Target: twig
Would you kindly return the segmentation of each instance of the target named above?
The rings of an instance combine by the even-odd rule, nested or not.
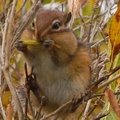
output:
[[[8,66],[7,66],[3,68],[3,71],[5,79],[8,85],[12,95],[14,101],[17,109],[16,109],[18,114],[19,120],[23,120],[24,118],[24,116],[21,104],[15,89],[10,77],[9,72]]]
[[[88,100],[86,107],[83,114],[82,120],[86,120],[86,118],[88,111],[89,110],[92,99]]]
[[[7,39],[6,37],[8,32],[9,21],[8,23],[9,19],[9,16],[11,11],[9,9],[7,15],[4,29],[3,34],[2,49],[2,53],[1,60],[2,64],[1,62],[2,67],[2,71],[3,71],[6,82],[8,85],[12,95],[14,101],[16,105],[17,110],[16,108],[19,118],[19,120],[23,120],[24,116],[22,108],[18,97],[12,82],[11,79],[9,72],[9,59],[10,55],[9,53],[10,45],[9,43],[11,38]],[[15,5],[13,8],[14,10]]]
[[[102,118],[107,116],[110,112],[109,110],[108,112],[97,117],[90,120],[100,120]]]
[[[9,62],[10,53],[11,51],[10,52],[11,46],[10,45],[13,37],[14,25],[14,21],[15,15],[16,5],[18,1],[16,0],[14,0],[12,6],[9,18],[9,22],[8,25],[9,25],[7,33],[6,32],[7,36],[6,49],[6,61]]]
[[[6,20],[5,21],[5,25],[2,37],[3,39],[2,38],[2,43],[1,56],[1,67],[3,68],[5,64],[5,52],[6,44],[7,40],[6,42],[6,37],[8,26],[8,20],[9,22],[8,18],[9,20],[10,9],[7,14]]]
[[[103,40],[108,40],[108,36],[100,40],[92,42],[91,48],[93,48],[103,42],[105,41]]]
[[[108,9],[105,10],[104,12],[98,14],[93,16],[93,18],[92,21],[94,21],[96,19],[100,18],[104,16],[108,13]],[[73,31],[75,31],[80,28],[82,25],[79,25],[74,28]],[[88,20],[88,21],[85,22],[85,24],[88,24],[91,21],[91,19]],[[113,7],[113,5],[110,6],[111,9]],[[85,18],[85,16],[83,18]],[[87,17],[87,18],[89,18]],[[91,17],[90,17],[91,18]]]
[[[17,14],[20,12],[25,5],[25,3],[28,1],[24,0],[22,3],[21,7],[19,9],[16,13]]]
[[[117,75],[111,79],[104,83],[98,87],[97,91],[109,84],[119,78],[120,78],[120,74]]]
[[[99,83],[98,81],[94,83],[93,84],[87,92],[80,97],[78,95],[78,99],[79,98],[74,106],[76,108],[84,101],[89,101],[87,100],[91,99],[91,95],[94,93],[92,92],[91,92],[93,88],[105,79],[109,78],[109,76],[116,72],[116,71],[120,69],[120,66],[117,67],[107,74],[106,75],[106,76],[99,79]],[[94,91],[95,93],[96,92],[102,88],[106,85],[110,84],[112,82],[120,77],[119,73],[117,76],[116,76],[110,80],[104,83],[104,84],[99,87],[98,88],[98,89]]]
[[[51,113],[47,115],[43,116],[44,117],[39,120],[44,120],[50,117],[55,115],[64,108],[72,103],[72,100],[69,101],[59,107],[58,109]]]
[[[87,117],[90,116],[98,105],[98,104],[100,101],[102,97],[99,97],[97,101],[96,99],[94,106],[93,105],[92,109],[89,109],[91,110],[87,113]]]
[[[87,36],[88,36],[86,41],[89,43],[90,39],[91,31],[92,26],[92,22],[94,18],[94,15],[96,11],[97,7],[97,2],[96,2],[93,9],[91,17],[89,22],[89,26]]]
[[[25,106],[25,120],[27,120],[27,116],[28,108],[28,100],[30,92],[30,91],[29,87],[26,87],[26,93]],[[27,67],[25,63],[25,73],[26,75],[25,86],[27,85],[27,75],[28,77]],[[33,116],[33,111],[32,114]]]
[[[35,120],[38,120],[40,117],[42,108],[44,105],[44,99],[42,97],[40,105],[39,110],[35,118]]]
[[[27,66],[25,62],[25,68],[26,82],[25,84],[26,88],[26,93],[27,95],[26,100],[25,111],[26,117],[25,117],[27,120],[27,114],[28,108],[27,110],[28,106],[28,100],[29,102],[29,103],[32,113],[33,118],[35,119],[35,117],[32,107],[30,100],[30,89],[32,91],[41,105],[40,104],[40,108],[39,113],[40,113],[42,106],[46,105],[45,104],[45,97],[41,91],[37,83],[36,76],[33,72],[33,66],[31,69],[30,75],[29,73],[28,75]],[[38,115],[37,117],[39,117],[39,114]]]
[[[6,120],[6,115],[2,104],[1,97],[0,95],[0,113],[2,114],[3,120]]]
[[[106,73],[106,75],[100,78],[100,79],[93,83],[94,84],[90,87],[90,91],[91,90],[100,83],[104,80],[107,79],[114,73],[120,69],[120,66],[118,66],[112,70],[108,73]],[[118,75],[118,77],[119,77],[119,76]]]
[[[103,93],[99,94],[95,94],[91,95],[91,98],[102,96],[105,96],[105,94]],[[114,95],[119,95],[120,94],[120,90],[119,92],[114,92]]]
[[[14,42],[18,39],[25,28],[31,20],[32,18],[33,20],[33,16],[34,17],[36,12],[41,8],[41,1],[37,0],[36,1],[27,13],[23,16],[21,21],[17,24],[16,29],[14,32],[14,36],[15,35],[12,41],[11,45],[13,46]]]
[[[27,120],[28,104],[29,102],[31,112],[32,114],[33,120],[35,117],[34,112],[31,104],[30,97],[30,85],[29,84],[31,83],[29,83],[31,79],[31,77],[32,76],[28,75],[27,66],[25,62],[25,67],[24,65],[26,78],[25,82],[26,90],[26,94],[25,107],[25,119]],[[33,67],[31,70],[31,74],[33,69]]]

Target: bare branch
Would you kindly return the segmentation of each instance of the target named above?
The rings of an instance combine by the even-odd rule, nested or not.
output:
[[[23,120],[24,118],[24,116],[21,104],[15,89],[10,77],[9,72],[8,66],[7,66],[3,68],[3,72],[5,77],[5,79],[8,85],[10,90],[15,103],[17,109],[16,109],[18,113],[19,120]]]

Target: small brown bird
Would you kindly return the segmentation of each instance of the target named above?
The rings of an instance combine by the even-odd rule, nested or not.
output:
[[[31,40],[39,42],[40,44],[35,46],[23,45],[22,43],[17,46],[18,50],[22,51],[23,54],[26,62],[29,65],[30,69],[33,65],[34,69],[34,72],[37,78],[37,82],[39,86],[40,89],[45,96],[46,102],[46,106],[42,109],[47,113],[49,113],[53,111],[66,102],[73,99],[74,95],[85,92],[88,85],[89,85],[90,79],[90,71],[91,59],[89,54],[85,46],[80,42],[76,39],[76,37],[72,31],[67,25],[69,22],[71,18],[71,13],[66,13],[53,10],[41,10],[37,13],[35,22],[34,22],[32,27],[27,28],[23,33],[21,37],[21,41],[27,40]],[[77,120],[79,116],[79,110],[82,108],[78,108],[74,113],[68,114],[69,109],[68,111],[67,108],[59,117],[60,120]],[[33,102],[37,109],[38,105],[37,102],[34,102],[34,98],[32,98]]]

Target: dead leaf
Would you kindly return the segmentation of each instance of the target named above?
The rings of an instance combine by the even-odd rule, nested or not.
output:
[[[112,60],[110,61],[113,61],[118,53],[119,53],[120,47],[120,1],[118,4],[118,8],[112,19],[109,32],[110,42],[112,46],[110,59]]]
[[[10,102],[7,107],[7,116],[6,120],[12,120],[13,112],[13,107]]]
[[[110,103],[111,106],[113,110],[116,114],[117,115],[119,120],[120,120],[120,108],[118,104],[114,94],[113,91],[108,88],[107,89],[105,92],[105,95]]]

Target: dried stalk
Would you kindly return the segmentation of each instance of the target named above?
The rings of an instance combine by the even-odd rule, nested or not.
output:
[[[21,21],[20,21],[16,27],[16,30],[14,31],[14,35],[11,46],[13,46],[16,40],[19,38],[23,31],[31,20],[34,18],[35,14],[41,7],[41,1],[37,0],[35,2],[27,13],[23,16]]]
[[[58,109],[51,113],[47,115],[43,116],[44,117],[39,120],[46,120],[46,119],[51,117],[55,115],[61,111],[61,110],[65,108],[72,103],[72,100],[69,101],[59,107]]]
[[[6,120],[6,116],[5,111],[2,104],[1,95],[0,97],[0,113],[2,114],[3,118],[3,120]]]
[[[11,78],[9,74],[9,70],[8,67],[9,66],[5,67],[4,66],[3,71],[6,82],[8,85],[12,95],[14,101],[16,106],[14,106],[18,109],[16,109],[18,114],[19,120],[23,120],[24,118],[23,110],[22,109],[21,104],[15,89],[13,84],[11,80]]]

